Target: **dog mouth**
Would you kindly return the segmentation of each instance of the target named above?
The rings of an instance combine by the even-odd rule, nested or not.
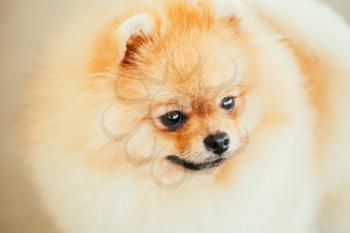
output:
[[[184,167],[186,169],[194,171],[197,171],[209,169],[217,167],[223,164],[225,160],[225,158],[220,158],[213,160],[201,162],[199,163],[186,160],[174,155],[171,155],[167,157],[167,160],[174,164],[178,166]]]

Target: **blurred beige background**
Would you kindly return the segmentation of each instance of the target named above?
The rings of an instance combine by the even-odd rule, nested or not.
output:
[[[52,223],[46,215],[30,183],[28,172],[25,168],[24,157],[26,152],[22,150],[22,142],[16,135],[16,130],[20,130],[18,123],[24,103],[20,100],[20,95],[29,79],[36,56],[41,52],[43,46],[63,20],[82,4],[90,2],[89,0],[0,0],[0,102],[1,106],[0,111],[0,233],[57,233]],[[350,0],[324,0],[336,9],[350,21]]]

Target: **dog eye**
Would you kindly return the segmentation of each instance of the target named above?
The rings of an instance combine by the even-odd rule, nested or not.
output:
[[[228,111],[233,111],[233,110],[235,106],[235,98],[231,96],[232,97],[227,97],[223,98],[220,104],[220,107]]]
[[[170,130],[173,131],[177,130],[178,129],[183,125],[186,119],[186,118],[185,114],[179,111],[171,111],[173,112],[168,112],[168,113],[160,117],[161,123]]]

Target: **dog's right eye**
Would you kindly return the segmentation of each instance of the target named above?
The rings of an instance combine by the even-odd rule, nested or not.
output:
[[[186,120],[187,117],[186,116],[183,112],[177,111],[171,111],[173,112],[169,112],[162,116],[160,118],[161,123],[167,128],[172,131],[176,131],[178,129],[183,125]]]

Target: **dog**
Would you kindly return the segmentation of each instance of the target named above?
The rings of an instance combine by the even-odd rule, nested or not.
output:
[[[82,10],[52,42],[40,58],[41,66],[28,89],[30,105],[27,111],[25,134],[33,178],[46,207],[62,233],[191,233],[200,232],[271,233],[350,232],[350,157],[349,93],[350,81],[350,27],[328,7],[316,1],[296,0],[214,0],[114,1],[110,0],[97,3]]]

